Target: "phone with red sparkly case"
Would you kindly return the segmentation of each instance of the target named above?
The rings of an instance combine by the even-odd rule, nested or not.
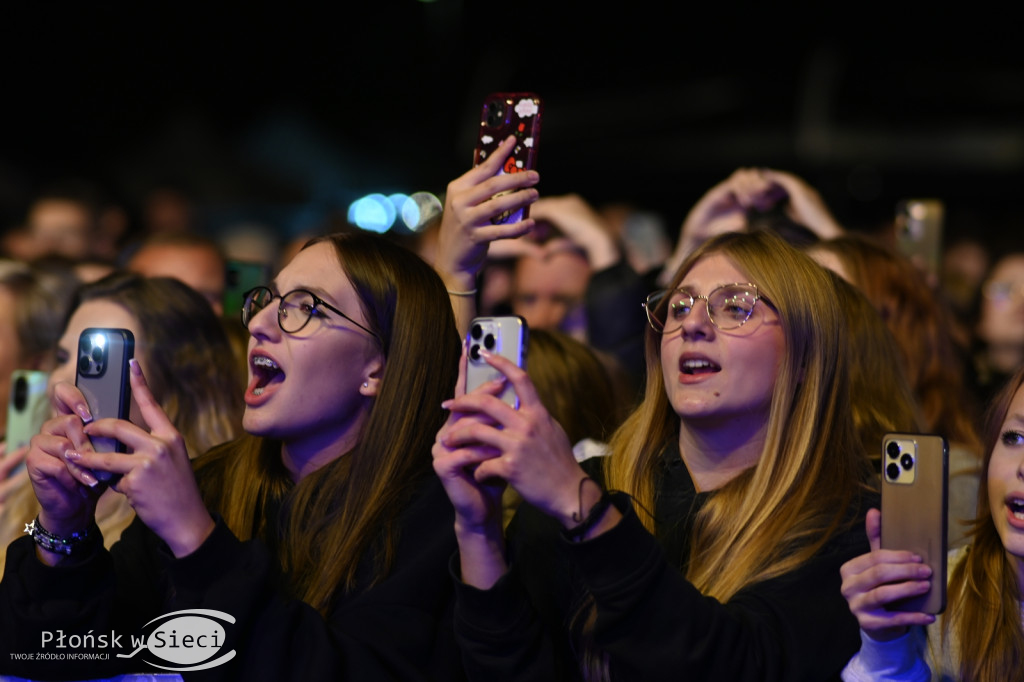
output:
[[[536,169],[538,145],[543,107],[542,100],[534,93],[492,93],[485,98],[482,109],[478,141],[474,157],[474,166],[479,165],[492,154],[505,139],[512,135],[516,136],[516,143],[509,157],[505,160],[499,173],[515,173]],[[492,223],[499,224],[518,222],[528,217],[528,207],[511,211],[492,219]]]
[[[938,435],[911,433],[888,433],[883,440],[881,532],[880,548],[911,551],[919,555],[932,568],[931,587],[927,593],[887,604],[887,610],[921,612],[937,614],[944,610],[946,601],[948,478],[948,447],[945,439]]]

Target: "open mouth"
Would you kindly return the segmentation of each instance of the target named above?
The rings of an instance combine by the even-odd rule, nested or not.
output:
[[[706,359],[691,358],[680,361],[680,370],[683,374],[690,375],[710,374],[721,371],[721,367],[714,363]]]
[[[261,396],[264,392],[267,386],[276,379],[284,377],[283,373],[277,363],[270,358],[262,355],[254,355],[251,360],[252,380],[249,387],[249,391],[255,396]]]
[[[1014,497],[1007,500],[1007,505],[1014,517],[1019,520],[1024,521],[1024,498],[1018,498]]]

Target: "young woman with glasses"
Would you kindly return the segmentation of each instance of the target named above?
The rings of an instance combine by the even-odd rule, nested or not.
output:
[[[452,587],[446,564],[455,547],[451,507],[430,467],[430,446],[445,417],[440,404],[455,386],[460,344],[448,295],[438,275],[415,255],[379,236],[364,233],[323,237],[310,242],[267,286],[250,291],[241,314],[250,334],[243,428],[249,434],[200,456],[193,471],[183,439],[154,400],[138,364],[132,364],[131,387],[147,428],[109,418],[90,421],[83,397],[70,383],[57,386],[61,416],[49,422],[33,445],[27,463],[42,509],[30,537],[13,542],[0,595],[0,639],[14,651],[38,651],[41,631],[120,633],[125,641],[160,615],[194,609],[218,611],[235,619],[224,625],[218,656],[234,651],[232,659],[203,673],[221,679],[354,679],[377,680],[461,679],[463,670],[451,631]],[[113,488],[130,502],[139,518],[108,553],[93,536],[97,470],[122,476]],[[167,662],[144,652],[132,658],[24,668],[32,675],[105,676]],[[116,437],[132,454],[96,454],[85,437]],[[0,673],[13,665],[5,654]]]
[[[838,592],[840,565],[867,547],[859,527],[871,496],[871,471],[850,417],[843,314],[831,274],[769,232],[728,234],[710,240],[683,263],[667,290],[648,298],[647,387],[643,402],[611,439],[612,454],[590,473],[576,464],[563,431],[540,405],[527,375],[496,356],[489,359],[516,389],[522,405],[517,412],[493,397],[502,388],[497,381],[445,403],[451,413],[434,446],[434,465],[456,510],[455,531],[459,543],[456,628],[472,679],[627,679],[834,680],[859,643],[856,623]],[[500,491],[507,482],[526,500],[504,537],[500,524]]]

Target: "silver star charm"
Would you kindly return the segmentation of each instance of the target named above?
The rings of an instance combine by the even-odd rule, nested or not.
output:
[[[30,536],[34,534],[36,529],[36,522],[34,518],[31,522],[25,524],[24,532]]]

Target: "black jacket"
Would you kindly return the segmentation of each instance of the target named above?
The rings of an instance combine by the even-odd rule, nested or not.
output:
[[[101,548],[78,562],[49,568],[37,560],[32,539],[23,536],[9,546],[5,577],[0,585],[0,673],[42,679],[79,679],[131,672],[165,672],[144,664],[148,661],[180,670],[145,649],[125,660],[115,656],[133,652],[130,633],[145,634],[149,620],[180,610],[207,609],[230,614],[236,622],[223,624],[224,640],[218,654],[236,652],[231,661],[202,671],[182,673],[186,679],[263,680],[461,680],[463,673],[452,630],[453,593],[446,563],[455,549],[452,508],[437,478],[428,474],[401,516],[399,542],[391,573],[376,584],[339,600],[326,619],[310,606],[290,596],[283,586],[278,560],[261,540],[240,542],[221,520],[201,548],[180,560],[137,518],[109,552]],[[120,634],[120,647],[55,648],[55,640],[42,647],[43,632],[98,636]],[[101,656],[100,660],[65,657],[86,652]],[[63,655],[64,660],[39,660],[39,654]],[[167,646],[171,633],[165,629],[161,643]],[[181,644],[185,633],[182,629],[174,643]]]
[[[511,569],[491,590],[481,591],[457,582],[456,633],[464,649],[468,674],[473,680],[581,680],[576,652],[581,651],[579,619],[591,597],[598,608],[592,636],[599,650],[608,654],[613,680],[671,680],[788,681],[837,679],[844,665],[860,646],[858,627],[840,591],[840,565],[869,549],[863,529],[863,510],[852,510],[861,521],[831,540],[813,560],[789,574],[749,586],[724,604],[705,596],[684,578],[685,557],[695,515],[710,493],[697,493],[675,446],[667,448],[663,461],[657,515],[657,538],[644,529],[625,494],[614,499],[624,518],[615,528],[591,540],[576,544],[567,539],[556,522],[524,504],[511,530],[509,550]]]

